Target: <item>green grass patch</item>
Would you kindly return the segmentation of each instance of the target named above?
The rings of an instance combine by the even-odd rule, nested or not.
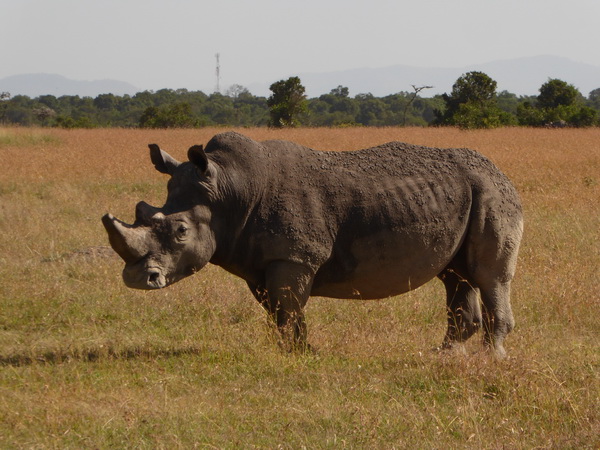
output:
[[[16,132],[0,129],[0,149],[10,147],[15,148],[25,148],[35,146],[56,146],[62,143],[62,141],[59,137],[41,132],[20,131]]]

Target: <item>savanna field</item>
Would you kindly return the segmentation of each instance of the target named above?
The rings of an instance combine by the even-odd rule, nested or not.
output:
[[[365,302],[312,298],[307,305],[308,341],[315,350],[304,354],[282,352],[265,314],[242,281],[213,266],[164,290],[148,292],[127,289],[121,281],[122,261],[106,248],[109,241],[99,218],[108,211],[131,224],[136,203],[141,200],[160,207],[165,200],[167,177],[155,171],[148,157],[147,143],[156,143],[182,161],[190,145],[203,144],[223,129],[170,130],[79,130],[0,128],[0,448],[524,448],[600,448],[600,129],[504,129],[467,132],[449,128],[238,129],[253,139],[288,139],[321,150],[355,150],[395,140],[437,147],[470,147],[486,155],[510,177],[521,194],[525,215],[525,232],[511,298],[517,326],[504,343],[510,358],[497,362],[481,351],[481,333],[469,340],[466,354],[433,351],[442,340],[447,326],[443,283],[436,280],[401,297]]]

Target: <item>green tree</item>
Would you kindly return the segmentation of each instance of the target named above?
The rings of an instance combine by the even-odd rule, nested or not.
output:
[[[287,80],[281,80],[272,84],[269,89],[274,93],[267,99],[267,104],[270,109],[271,125],[275,127],[293,127],[298,125],[298,119],[301,114],[307,111],[307,104],[305,92],[305,88],[301,83],[299,77],[291,77]]]
[[[598,88],[591,91],[588,96],[587,105],[588,106],[598,111],[600,111],[600,88]]]
[[[556,79],[550,79],[540,87],[539,93],[534,104],[529,102],[519,106],[518,113],[518,117],[520,125],[535,126],[544,126],[558,124],[565,126],[586,127],[598,124],[598,111],[584,104],[585,100],[577,88],[570,84],[562,80]]]
[[[466,103],[478,104],[484,107],[487,103],[496,99],[496,92],[497,82],[482,72],[473,71],[459,77],[455,83],[450,97],[448,97],[452,106]]]
[[[503,111],[496,106],[486,106],[482,107],[474,103],[468,102],[460,104],[458,109],[455,113],[453,117],[454,124],[463,129],[485,129],[496,128],[507,125],[516,125],[516,118],[512,115]]]
[[[520,101],[516,94],[504,90],[497,94],[497,104],[500,109],[508,113],[515,115],[517,114],[518,104],[519,106]]]
[[[132,98],[132,103],[134,107],[142,108],[146,108],[152,106],[157,106],[153,92],[147,90],[145,91],[136,93]]]
[[[537,96],[538,107],[544,109],[549,109],[556,108],[560,106],[566,106],[575,105],[581,97],[580,92],[573,86],[564,81],[557,79],[551,79],[542,85],[539,91],[541,93]]]
[[[158,128],[157,119],[160,112],[158,107],[152,106],[148,106],[143,112],[140,118],[139,125],[142,128]]]
[[[140,127],[145,128],[190,128],[196,126],[197,122],[192,115],[191,107],[189,103],[177,103],[172,105],[166,105],[162,107],[156,107],[152,106],[145,109],[140,119]]]
[[[59,106],[58,101],[56,97],[52,95],[42,95],[37,98],[37,101],[43,105],[51,109],[56,110],[60,107]]]
[[[56,117],[55,126],[62,128],[68,129],[72,129],[77,127],[76,122],[72,117],[60,115]]]
[[[359,111],[359,107],[358,102],[353,99],[349,98],[349,88],[340,85],[331,90],[329,94],[324,94],[317,98],[308,100],[308,106],[310,113],[310,124],[313,126],[351,126],[356,124],[356,116]]]
[[[330,95],[334,95],[333,96],[346,98],[349,97],[349,88],[341,85],[337,85],[339,86],[335,88],[330,91]]]
[[[389,122],[391,114],[389,107],[382,99],[374,97],[370,92],[366,94],[359,94],[355,97],[359,106],[359,111],[356,117],[356,122],[366,126],[383,126],[390,125]]]
[[[25,126],[35,125],[35,118],[33,114],[33,109],[36,107],[37,103],[26,96],[22,95],[17,95],[11,98],[9,93],[3,93],[0,105],[0,114],[0,118],[8,123],[17,124]]]
[[[118,102],[118,97],[112,94],[100,94],[92,101],[95,107],[100,110],[109,111],[117,108]]]
[[[576,127],[589,127],[593,126],[598,125],[598,111],[590,107],[585,106],[581,106],[578,111],[571,118],[571,124]]]
[[[238,125],[237,120],[238,120],[237,113],[238,112],[234,107],[234,101],[231,97],[215,92],[209,96],[208,100],[202,109],[202,113],[209,118],[211,123],[222,125]]]
[[[233,102],[233,106],[239,121],[237,125],[246,126],[261,126],[268,125],[269,121],[269,109],[267,105],[267,99],[264,97],[258,97],[254,96],[244,88],[244,91],[238,93]]]
[[[454,83],[451,95],[443,94],[442,98],[445,104],[445,109],[436,113],[437,118],[435,123],[442,125],[455,125],[465,129],[480,128],[491,128],[514,123],[514,120],[510,114],[503,111],[498,107],[496,89],[497,83],[485,73],[474,71],[463,75]]]
[[[535,106],[535,104],[530,101],[526,101],[519,104],[517,108],[517,116],[519,125],[526,126],[535,127],[543,125],[545,122],[543,111]]]

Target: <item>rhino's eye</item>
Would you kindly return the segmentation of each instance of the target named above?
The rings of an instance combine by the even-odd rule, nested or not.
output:
[[[188,229],[188,227],[182,224],[177,228],[177,237],[181,239],[182,238],[183,238],[187,235]]]

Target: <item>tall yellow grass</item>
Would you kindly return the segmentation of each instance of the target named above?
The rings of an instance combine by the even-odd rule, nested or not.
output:
[[[166,179],[149,163],[147,144],[155,142],[181,160],[191,144],[204,144],[221,129],[179,130],[73,130],[0,128],[0,384],[0,447],[15,448],[147,447],[382,448],[598,448],[600,444],[600,326],[600,130],[501,129],[488,131],[408,128],[296,129],[292,130],[238,129],[253,139],[289,139],[316,149],[337,151],[363,148],[394,140],[439,147],[470,147],[490,157],[514,182],[523,198],[526,226],[512,297],[517,326],[506,342],[509,360],[495,363],[480,353],[479,336],[468,343],[466,356],[429,351],[441,342],[445,329],[443,288],[436,282],[398,298],[375,302],[353,302],[315,298],[307,306],[309,341],[317,351],[304,355],[286,355],[277,350],[266,317],[241,281],[213,266],[165,290],[147,293],[125,289],[120,279],[121,262],[96,248],[108,244],[99,218],[108,211],[131,221],[137,200],[161,206],[166,192]]]

